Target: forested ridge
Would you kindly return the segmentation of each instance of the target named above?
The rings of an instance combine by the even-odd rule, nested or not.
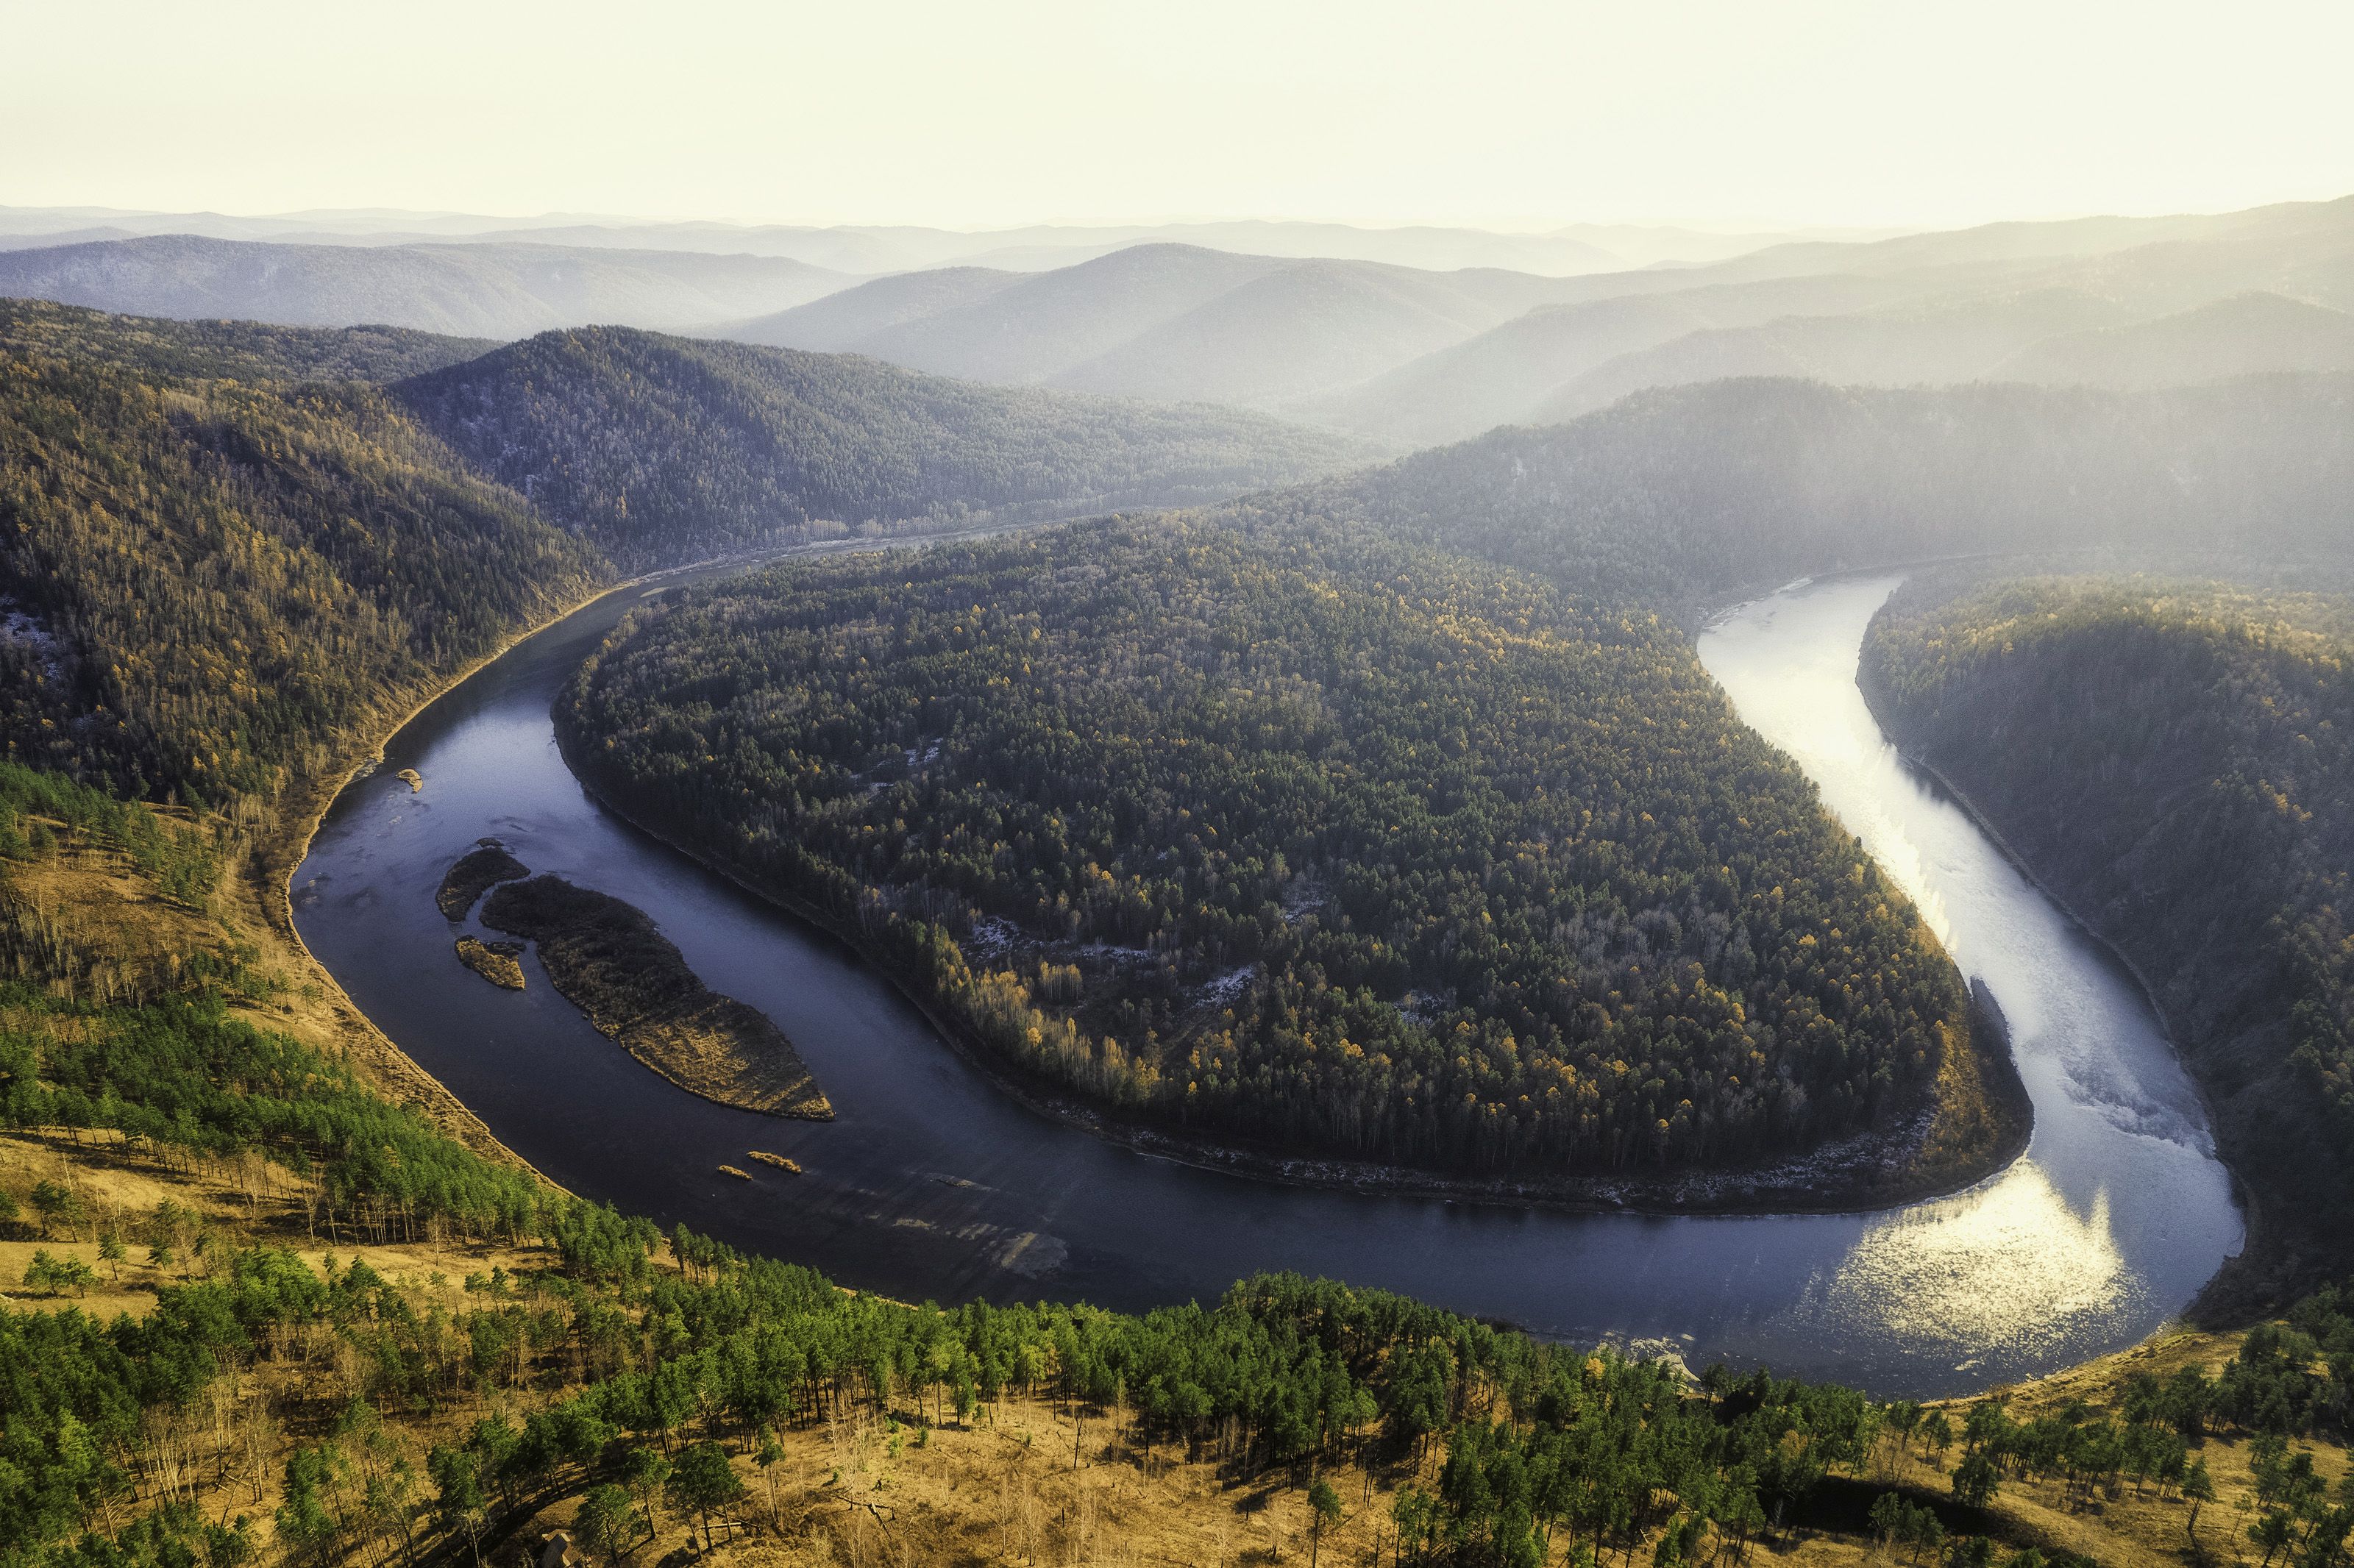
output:
[[[224,803],[233,795],[269,796],[292,774],[313,768],[389,694],[451,672],[606,579],[609,570],[591,547],[544,521],[517,495],[472,473],[379,391],[356,382],[250,382],[225,377],[254,365],[288,369],[282,344],[197,327],[175,335],[160,324],[24,308],[0,337],[0,594],[8,615],[0,636],[0,732],[16,758],[80,770],[135,793]]]
[[[119,315],[39,301],[0,298],[0,347],[165,376],[259,382],[358,380],[382,385],[475,357],[497,346],[493,340],[449,336],[394,327],[313,328],[245,321],[173,321]]]
[[[1526,577],[1333,525],[1242,527],[1203,520],[1105,524],[907,557],[801,564],[673,597],[619,631],[558,705],[558,729],[577,767],[629,810],[832,916],[1005,1060],[1118,1107],[1197,1129],[1401,1163],[1522,1174],[1738,1162],[1910,1115],[1966,1026],[1959,980],[1908,905],[1824,813],[1803,777],[1738,723],[1677,631],[1645,610],[1596,606]]]
[[[2010,581],[1940,600],[1931,589],[1892,602],[1865,641],[1862,683],[1884,726],[1961,786],[2046,880],[2151,976],[2179,1044],[2214,1103],[2221,1143],[2259,1194],[2256,1219],[2296,1279],[2343,1263],[2349,1244],[2341,1221],[2354,1197],[2354,947],[2348,931],[2354,821],[2354,598],[2204,582],[2095,577]]]
[[[291,779],[345,767],[356,727],[617,576],[739,548],[846,533],[814,522],[939,524],[1036,516],[1120,501],[1199,500],[1335,467],[1353,445],[1256,415],[961,386],[861,361],[599,330],[551,335],[480,357],[477,342],[381,328],[315,329],[146,320],[13,300],[0,302],[0,743],[12,757],[79,770],[149,798],[269,800]]]
[[[1991,552],[2105,548],[2141,553],[2175,548],[2242,551],[2253,558],[2342,561],[2354,552],[2354,376],[2270,376],[2145,394],[2000,384],[1884,390],[1782,379],[1740,379],[1644,392],[1564,426],[1510,429],[1246,504],[1369,523],[1548,575],[1582,591],[1631,596],[1649,605],[1691,607],[1809,574]]]
[[[839,537],[885,525],[1023,520],[1210,500],[1335,470],[1365,455],[1352,440],[1236,410],[982,386],[919,374],[865,358],[684,339],[618,327],[550,333],[402,384],[397,396],[469,459],[634,569],[799,539]]]

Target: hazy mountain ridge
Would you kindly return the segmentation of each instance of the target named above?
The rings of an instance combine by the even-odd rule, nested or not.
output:
[[[1606,362],[1561,386],[1530,410],[1530,423],[1555,424],[1602,408],[1634,391],[1739,376],[1789,376],[1846,386],[1898,386],[1978,382],[2023,349],[2052,335],[2120,325],[2132,318],[2128,308],[2077,289],[2053,288],[1965,302],[1830,315],[1783,317],[1756,326],[1710,328]]]
[[[411,245],[378,248],[281,244],[164,236],[0,253],[0,294],[47,299],[118,313],[183,318],[239,318],[316,327],[376,323],[465,336],[513,338],[552,328],[605,321],[673,329],[721,322],[806,302],[846,285],[850,278],[786,260],[673,252],[568,249],[537,245]]]
[[[371,321],[497,337],[596,322],[713,333],[766,345],[863,353],[914,369],[980,381],[1256,407],[1402,442],[1458,439],[1498,424],[1569,418],[1643,387],[1742,375],[1792,375],[1866,385],[1943,384],[1988,377],[2040,338],[2119,326],[2256,291],[2339,310],[2354,307],[2354,198],[2223,214],[1999,225],[1861,242],[1782,243],[1712,263],[1553,276],[1483,267],[1448,270],[1150,240],[1044,271],[1027,246],[1047,231],[1002,230],[995,267],[964,262],[862,281],[769,257],[624,250],[605,242],[641,229],[599,223],[527,225],[518,232],[599,241],[568,247],[467,236],[461,243],[376,245],[357,231],[331,245],[146,238],[0,254],[0,290],[158,314],[256,316],[297,323]],[[2212,373],[2333,366],[2274,325],[2224,315],[2200,328],[2215,341],[2180,380]],[[1269,251],[1367,233],[1339,225],[1207,225],[1199,234],[1230,245],[1262,239]],[[838,259],[871,265],[903,240],[917,254],[949,254],[938,231],[875,229]],[[754,232],[716,224],[646,227],[700,248]],[[2077,313],[2039,314],[2042,303],[2073,295]],[[2119,373],[2144,386],[2162,372],[2147,366]],[[1074,230],[1112,242],[1137,230]],[[1417,257],[1453,256],[1434,238]],[[854,231],[810,231],[847,246]]]
[[[1656,302],[1663,323],[1681,311],[1715,318],[1693,323],[1690,342],[1583,331],[1562,305],[1508,323],[1480,339],[1401,367],[1343,396],[1297,408],[1347,428],[1413,440],[1456,440],[1494,424],[1559,422],[1643,387],[1744,375],[1794,375],[1840,382],[1904,386],[1999,377],[2034,339],[2159,317],[2260,289],[2339,309],[2354,308],[2354,198],[2197,218],[2010,225],[1852,246],[1779,247],[1717,267],[1673,273],[1575,280],[1577,290],[1625,285],[1628,293],[1593,305],[1596,324],[1612,321],[1603,303],[1638,321],[1637,300]],[[2145,366],[2118,386],[2180,385],[2225,374],[2336,368],[2336,361],[2300,351],[2272,324],[2228,315],[2206,323],[2210,336],[2236,338],[2171,377]],[[1753,308],[1778,290],[1830,293],[1838,278],[1854,302],[1824,297],[1766,313]],[[2071,293],[2085,303],[2081,320],[2037,316],[2037,309]],[[1974,349],[1958,329],[1972,312],[1984,319],[1985,344]],[[2031,253],[2038,243],[2089,251],[2062,256]],[[1791,270],[1820,262],[1843,269],[1829,276]],[[1598,349],[1616,343],[1626,358],[1610,365]],[[2088,248],[2121,239],[2133,242],[2110,252]],[[2080,374],[2105,385],[2090,360]],[[1484,382],[1478,373],[1493,366],[1502,374]],[[2058,379],[2055,367],[2029,378]]]
[[[2267,376],[2145,393],[2006,383],[1878,390],[1784,379],[1739,379],[1644,391],[1564,426],[1503,429],[1371,471],[1244,503],[1357,517],[1596,590],[1682,605],[1804,575],[1978,552],[2105,547],[2242,549],[2254,555],[2342,560],[2354,552],[2354,376]]]
[[[36,300],[0,299],[0,351],[39,353],[83,365],[113,366],[159,376],[265,382],[353,380],[381,385],[470,359],[498,346],[494,340],[448,336],[390,327],[304,328],[240,321],[187,322],[120,315]]]
[[[934,372],[979,380],[1270,407],[1337,388],[1485,329],[1561,293],[1566,281],[1493,270],[1433,272],[1366,262],[1241,256],[1189,245],[1137,246],[1073,267],[1034,276],[960,272],[955,280],[927,285],[925,273],[864,285],[849,298],[825,301],[729,329],[746,342],[845,348]]]
[[[1992,377],[2056,384],[2092,384],[2127,389],[2144,389],[2275,370],[2324,373],[2354,370],[2354,313],[2254,291],[2170,315],[2109,328],[2056,335],[2026,347],[1993,369]]]
[[[864,358],[669,337],[620,327],[552,333],[401,384],[394,394],[457,450],[636,569],[802,536],[812,524],[831,524],[834,535],[912,521],[1013,521],[1117,508],[1203,503],[1342,468],[1367,454],[1352,440],[1232,409],[1164,405],[955,382]]]
[[[845,349],[973,379],[1245,403],[1399,440],[1455,440],[1502,422],[1558,422],[1647,387],[1744,375],[1786,375],[1889,386],[1979,380],[2041,337],[2123,324],[2262,287],[2327,303],[2354,283],[2354,202],[2288,205],[2236,214],[2003,225],[1862,243],[1779,245],[1713,265],[1550,278],[1491,271],[1427,272],[1335,260],[1293,261],[1172,246],[1141,246],[1042,275],[960,270],[885,280],[729,332],[748,341]],[[2309,368],[2309,361],[2252,344],[2230,358],[2242,370]]]
[[[1304,401],[1294,411],[1341,426],[1417,442],[1457,440],[1501,424],[1532,422],[1543,400],[1574,378],[1620,358],[1694,334],[1755,324],[1793,313],[1852,310],[1916,300],[1924,291],[1919,282],[1832,274],[1705,286],[1675,291],[1540,306],[1458,344],[1416,360],[1336,396]]]
[[[1388,225],[1274,219],[1201,220],[1109,225],[1036,224],[994,229],[956,230],[916,225],[803,225],[646,220],[562,214],[525,220],[461,215],[361,209],[242,217],[214,213],[162,214],[99,207],[0,208],[0,249],[20,239],[57,245],[76,238],[163,233],[199,234],[209,238],[355,245],[412,243],[420,239],[525,242],[635,249],[668,249],[788,257],[836,270],[870,274],[974,264],[1005,267],[1024,256],[1023,270],[1049,270],[1138,244],[1169,241],[1270,256],[1359,260],[1437,270],[1485,266],[1554,275],[1665,264],[1702,265],[1787,240],[1878,238],[1869,231],[1804,227],[1717,229],[1663,224],[1572,224],[1540,233],[1428,224]]]

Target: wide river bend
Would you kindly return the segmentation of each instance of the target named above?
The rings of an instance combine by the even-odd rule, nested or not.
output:
[[[589,800],[557,754],[549,715],[556,690],[645,588],[621,589],[523,642],[420,713],[387,745],[384,766],[337,798],[292,880],[295,916],[306,942],[370,1017],[525,1158],[574,1191],[822,1269],[844,1283],[916,1299],[1081,1298],[1124,1309],[1214,1296],[1239,1275],[1284,1268],[1383,1287],[1570,1340],[1663,1340],[1697,1366],[1716,1359],[1859,1383],[1884,1395],[1961,1393],[2129,1345],[2183,1307],[2242,1241],[2242,1223],[2195,1095],[2137,985],[1884,741],[1854,684],[1860,640],[1894,578],[1800,584],[1722,616],[1701,638],[1700,654],[1745,720],[1798,760],[1835,813],[1915,900],[1966,972],[1986,980],[2010,1022],[2037,1127],[2024,1158],[1960,1195],[1871,1214],[1708,1217],[1586,1214],[1280,1187],[1128,1151],[1014,1104],[947,1047],[915,1008],[838,943],[643,835]],[[556,995],[533,958],[525,992],[498,991],[460,966],[432,895],[448,863],[485,834],[503,838],[525,863],[627,898],[656,919],[709,985],[765,1010],[799,1044],[839,1112],[830,1125],[783,1121],[697,1099],[639,1065]],[[715,1172],[756,1147],[793,1155],[809,1173],[737,1181]]]

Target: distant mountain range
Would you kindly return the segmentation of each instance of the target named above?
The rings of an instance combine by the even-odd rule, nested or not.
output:
[[[791,260],[672,251],[632,251],[511,243],[406,245],[371,248],[214,239],[182,235],[97,241],[55,248],[0,251],[0,293],[122,313],[184,319],[239,318],[314,327],[376,323],[457,335],[511,338],[570,325],[611,322],[658,329],[687,328],[801,303],[843,287],[850,278]]]
[[[157,235],[0,251],[0,291],[155,315],[327,325],[371,323],[493,339],[601,323],[873,359],[968,381],[1255,408],[1370,438],[1395,450],[1461,439],[1500,425],[1559,423],[1645,388],[1766,375],[1861,386],[1948,385],[1999,378],[2145,388],[2258,372],[2341,369],[2354,298],[2354,198],[2221,214],[2013,223],[1856,241],[1802,238],[1709,260],[1611,270],[1596,238],[1282,223],[1173,226],[1163,230],[1044,228],[972,236],[922,229],[797,229],[553,220],[500,233],[459,216],[354,213],[217,220],[220,228],[327,233],[332,244]],[[1504,255],[1516,266],[1416,266],[1357,255],[1291,255],[1317,245],[1441,262]],[[833,262],[710,249],[723,243],[798,249]],[[48,213],[50,221],[160,221],[95,211]],[[396,218],[442,236],[427,244],[381,226]],[[1042,247],[1082,259],[1037,270]],[[620,249],[622,235],[681,249]],[[0,209],[0,231],[40,216]],[[1130,238],[1179,232],[1215,243]]]
[[[1433,272],[1359,261],[1246,257],[1193,246],[1142,245],[1049,273],[1024,275],[970,269],[880,279],[798,309],[728,327],[728,335],[775,345],[864,353],[942,375],[1172,399],[1216,400],[1272,408],[1356,382],[1519,315],[1571,286],[1570,281],[1492,270]]]
[[[98,207],[0,208],[0,249],[166,233],[290,243],[376,245],[429,241],[507,242],[784,257],[843,272],[871,275],[970,264],[1008,270],[1048,270],[1138,244],[1172,242],[1266,256],[1370,260],[1440,270],[1482,266],[1551,274],[1710,263],[1786,241],[1866,239],[1894,232],[1814,228],[1709,229],[1667,225],[1577,224],[1538,234],[1429,225],[1380,226],[1278,220],[1202,221],[1106,226],[1034,225],[972,232],[911,226],[803,226],[649,221],[558,214],[532,220],[384,209],[348,209],[250,217],[207,213],[152,213]]]

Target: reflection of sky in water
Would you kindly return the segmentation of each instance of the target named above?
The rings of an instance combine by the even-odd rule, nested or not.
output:
[[[1701,655],[1750,725],[1791,755],[1819,787],[1824,802],[1908,895],[1967,974],[1988,980],[2012,1028],[2014,1048],[2038,1116],[2030,1154],[1980,1189],[1872,1221],[1845,1258],[1762,1332],[1767,1340],[1839,1325],[1859,1344],[1888,1339],[1946,1343],[1961,1365],[1988,1352],[2065,1345],[2147,1307],[2154,1286],[2127,1259],[2179,1253],[2185,1244],[2235,1249],[2240,1226],[2192,1088],[2129,977],[2025,880],[1964,814],[1909,768],[1882,736],[1852,679],[1861,630],[1895,585],[1885,579],[1833,583],[1744,608],[1702,638]]]

